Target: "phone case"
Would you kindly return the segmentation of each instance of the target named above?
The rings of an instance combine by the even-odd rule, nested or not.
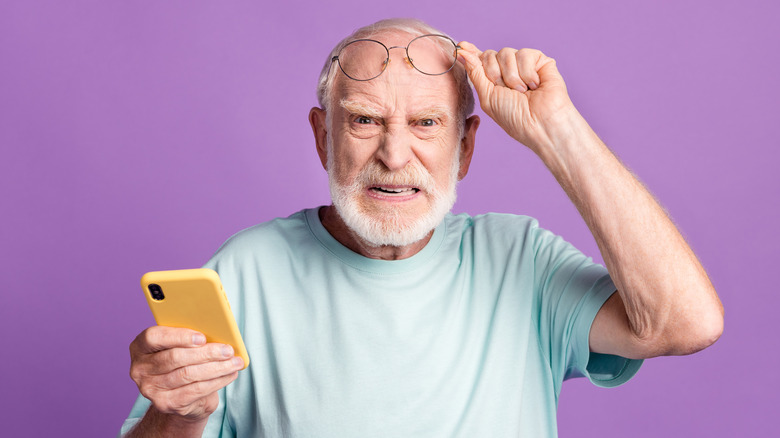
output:
[[[235,355],[243,358],[245,369],[249,364],[249,357],[217,272],[210,269],[188,269],[186,270],[156,271],[146,273],[141,279],[141,284],[151,311],[158,325],[173,327],[189,328],[201,332],[206,336],[207,342],[221,343],[231,345],[234,349]],[[161,288],[164,298],[160,300],[153,298],[149,286],[155,284]]]

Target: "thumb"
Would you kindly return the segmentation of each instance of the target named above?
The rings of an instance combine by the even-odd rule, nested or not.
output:
[[[459,45],[462,49],[458,51],[458,59],[464,66],[469,77],[470,78],[481,101],[486,101],[487,96],[492,93],[495,84],[487,77],[481,60],[479,56],[482,52],[474,45],[463,40]]]

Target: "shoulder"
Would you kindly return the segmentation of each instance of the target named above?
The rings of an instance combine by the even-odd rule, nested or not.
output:
[[[306,219],[306,210],[302,210],[284,218],[278,218],[241,230],[229,238],[221,245],[212,258],[212,260],[229,258],[244,259],[249,256],[253,258],[261,256],[265,253],[272,251],[276,253],[285,252],[286,248],[296,247],[302,240],[311,239],[311,232]]]
[[[447,231],[448,246],[453,249],[457,248],[461,254],[472,254],[477,259],[491,261],[496,261],[521,256],[526,257],[532,255],[539,250],[540,232],[539,224],[536,219],[528,216],[500,213],[487,213],[474,216],[464,214],[448,215],[445,222]]]
[[[447,216],[446,221],[448,232],[467,234],[473,234],[475,237],[493,239],[498,237],[505,239],[511,236],[528,237],[539,230],[539,222],[534,218],[529,216],[501,213],[488,213],[472,216],[465,213],[451,214]]]

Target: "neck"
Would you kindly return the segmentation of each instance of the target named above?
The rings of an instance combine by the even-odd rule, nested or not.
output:
[[[375,246],[370,244],[353,232],[344,222],[334,207],[332,206],[322,207],[318,212],[321,223],[330,234],[340,243],[349,249],[365,257],[383,260],[399,260],[409,258],[421,251],[431,239],[433,232],[432,230],[425,238],[406,246]]]

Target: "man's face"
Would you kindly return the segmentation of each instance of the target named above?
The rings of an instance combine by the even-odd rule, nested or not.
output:
[[[404,60],[405,52],[401,49],[391,49],[390,55],[391,62],[382,75],[370,81],[354,81],[340,73],[336,75],[331,102],[331,124],[328,128],[327,167],[334,206],[348,227],[369,244],[376,245],[406,246],[421,239],[440,223],[455,202],[455,188],[461,169],[460,157],[461,135],[457,118],[457,89],[453,74],[427,76],[416,70]],[[405,46],[413,37],[406,34],[386,34],[375,38],[388,46]]]

